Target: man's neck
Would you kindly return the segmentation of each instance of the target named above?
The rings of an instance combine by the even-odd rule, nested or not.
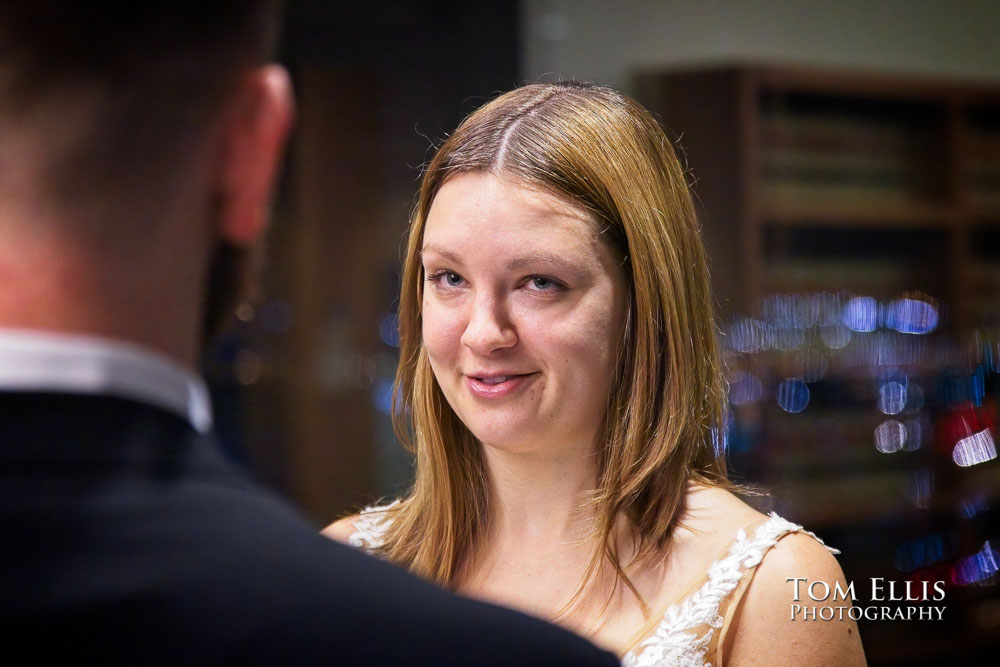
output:
[[[97,261],[53,244],[45,245],[29,242],[16,245],[0,244],[5,251],[0,256],[0,327],[43,331],[55,333],[89,335],[129,342],[154,350],[189,368],[197,367],[201,328],[199,295],[191,279],[167,275],[167,268],[177,273],[176,262],[133,262]]]

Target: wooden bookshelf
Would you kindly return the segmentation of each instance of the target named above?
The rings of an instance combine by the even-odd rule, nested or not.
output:
[[[959,423],[990,424],[984,437],[1000,443],[995,426],[1000,379],[1000,86],[797,68],[736,66],[640,73],[635,95],[661,119],[681,151],[699,206],[725,338],[732,410],[728,459],[735,477],[774,492],[762,506],[808,526],[845,551],[840,560],[848,579],[863,582],[870,577],[904,580],[918,571],[944,573],[1000,535],[1000,458],[964,467],[953,459],[958,436],[946,434]],[[955,586],[948,594],[950,621],[931,628],[900,624],[861,624],[870,665],[937,664],[942,654],[970,663],[994,649],[997,625],[983,624],[983,610],[998,602],[999,573],[974,585]],[[937,325],[928,336],[889,326],[893,303],[933,308]],[[946,555],[914,564],[899,556],[910,544],[941,538],[950,545]],[[872,328],[849,326],[847,306],[863,300]],[[880,392],[906,387],[902,404],[888,408]]]
[[[937,231],[931,252],[887,252],[891,257],[925,261],[936,252],[930,294],[949,304],[949,328],[963,331],[983,324],[981,277],[966,268],[975,263],[975,239],[982,229],[997,229],[1000,219],[1000,86],[862,73],[770,66],[734,66],[663,72],[641,72],[636,79],[637,97],[660,117],[683,151],[702,211],[716,294],[724,316],[750,312],[769,285],[769,267],[788,257],[767,247],[766,239],[773,229],[784,228],[803,236],[830,229],[852,230],[861,245],[868,233],[884,229]],[[835,290],[854,283],[848,261],[842,282],[833,278],[825,288]]]

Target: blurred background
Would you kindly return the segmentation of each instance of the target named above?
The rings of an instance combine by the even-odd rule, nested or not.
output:
[[[572,77],[609,84],[636,97],[660,118],[685,160],[702,213],[729,372],[731,417],[725,428],[732,476],[770,491],[756,503],[804,525],[843,551],[839,561],[857,588],[857,606],[869,605],[872,576],[900,582],[946,581],[943,621],[859,621],[870,665],[933,665],[1000,656],[1000,467],[996,452],[1000,349],[1000,3],[987,0],[694,1],[584,0],[334,2],[291,0],[281,57],[293,74],[299,97],[299,117],[276,210],[263,301],[209,351],[206,363],[224,444],[264,483],[290,498],[321,525],[376,499],[405,492],[412,474],[410,459],[394,438],[388,416],[396,353],[395,307],[402,245],[422,166],[434,147],[465,115],[499,92],[526,82]]]

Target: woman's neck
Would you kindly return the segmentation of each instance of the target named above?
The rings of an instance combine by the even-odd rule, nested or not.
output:
[[[548,550],[557,545],[586,542],[585,549],[592,546],[587,539],[592,533],[594,514],[590,501],[597,484],[596,455],[589,453],[572,456],[555,456],[537,452],[510,452],[483,447],[491,496],[490,540],[501,545],[511,542],[528,551]]]
[[[626,587],[617,584],[617,574],[609,562],[603,559],[591,570],[597,547],[594,529],[597,515],[590,501],[597,484],[597,468],[594,456],[568,457],[564,455],[507,452],[484,447],[490,487],[491,515],[487,533],[464,566],[458,588],[464,594],[514,608],[560,624],[576,632],[592,637],[601,632],[620,633],[615,624],[608,626],[609,619],[632,628],[643,621],[642,610]],[[614,529],[622,559],[630,558],[632,547],[626,521],[621,517]],[[607,646],[617,646],[613,640]]]
[[[466,594],[512,606],[546,618],[552,618],[572,596],[585,576],[595,550],[593,527],[595,514],[589,501],[596,484],[596,467],[593,456],[569,456],[552,452],[514,452],[483,446],[490,493],[490,518],[486,531],[462,567],[458,587]]]

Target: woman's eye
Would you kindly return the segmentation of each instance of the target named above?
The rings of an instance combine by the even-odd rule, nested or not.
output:
[[[543,277],[536,277],[532,279],[533,286],[539,289],[545,289],[549,287],[552,283],[550,279]]]
[[[450,271],[436,271],[427,276],[428,281],[440,287],[456,288],[461,287],[464,281],[462,277],[458,274]]]
[[[553,279],[545,276],[534,276],[529,279],[528,284],[531,289],[541,291],[551,291],[556,290],[562,287],[562,285]]]

